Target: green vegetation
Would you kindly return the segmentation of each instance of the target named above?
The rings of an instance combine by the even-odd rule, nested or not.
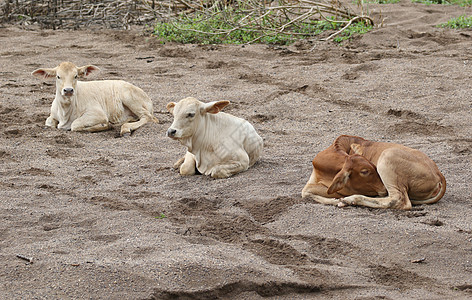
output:
[[[417,3],[422,3],[427,5],[434,4],[454,5],[465,6],[471,6],[472,4],[472,0],[412,0],[412,2]]]
[[[458,16],[460,17],[450,19],[447,23],[445,23],[438,25],[438,27],[447,28],[457,29],[460,28],[471,28],[472,26],[472,16],[467,17],[463,15],[464,16]]]
[[[168,217],[163,213],[159,214],[161,215],[154,217],[157,219],[163,219]]]
[[[334,41],[339,42],[341,42],[350,38],[354,35],[357,34],[362,34],[366,33],[372,29],[372,25],[368,24],[364,22],[359,22],[352,25],[346,29],[343,33],[338,36],[334,38]]]
[[[340,29],[347,24],[347,21],[337,20],[333,18],[325,20],[314,20],[306,19],[301,22],[282,22],[276,23],[270,13],[258,17],[238,11],[228,9],[222,12],[209,15],[203,14],[195,15],[191,17],[181,17],[170,22],[166,23],[156,23],[154,30],[154,35],[164,42],[169,41],[184,43],[207,44],[219,44],[223,43],[232,44],[260,43],[286,45],[292,43],[298,39],[308,38],[316,36],[326,31],[330,30],[335,31]],[[358,22],[351,25],[333,39],[337,43],[345,40],[356,34],[362,34],[367,32],[373,28],[369,21],[361,19]]]

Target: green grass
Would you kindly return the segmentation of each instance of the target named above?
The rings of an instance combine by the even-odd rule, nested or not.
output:
[[[161,215],[154,217],[157,219],[163,219],[168,217],[163,213],[159,214]]]
[[[182,43],[203,44],[244,44],[252,42],[271,44],[287,45],[292,43],[298,39],[303,39],[316,36],[328,30],[338,30],[343,27],[343,23],[339,22],[323,20],[324,21],[307,21],[291,25],[281,32],[278,32],[278,25],[274,25],[272,18],[262,19],[263,29],[258,25],[244,26],[236,29],[239,20],[247,16],[237,12],[225,11],[225,13],[215,14],[211,16],[197,15],[190,18],[182,17],[172,22],[164,23],[159,22],[155,24],[153,34],[163,42],[170,41]],[[357,34],[362,34],[367,32],[372,29],[372,25],[366,25],[364,21],[352,25],[341,34],[334,38],[335,41],[341,42]]]
[[[355,35],[362,34],[366,33],[372,29],[372,25],[367,25],[363,22],[359,22],[354,24],[349,27],[342,33],[334,38],[334,41],[339,42],[341,42],[347,40],[353,36]]]
[[[448,22],[438,25],[438,27],[447,28],[457,29],[462,28],[471,28],[472,26],[472,16],[467,17],[463,15],[464,16],[458,16],[460,17],[450,19]]]
[[[472,0],[412,0],[412,2],[417,3],[422,3],[427,5],[436,4],[452,5],[467,6],[471,6],[472,4]]]

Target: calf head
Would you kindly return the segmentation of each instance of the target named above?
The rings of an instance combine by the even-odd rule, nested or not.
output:
[[[78,78],[82,78],[87,76],[91,73],[99,70],[97,66],[90,65],[79,67],[70,62],[62,62],[60,65],[54,68],[44,68],[38,69],[32,72],[32,75],[43,79],[56,78],[56,87],[57,93],[61,95],[63,98],[67,99],[73,96],[76,90],[77,82]]]
[[[216,114],[222,110],[226,106],[231,102],[227,101],[216,101],[208,103],[204,103],[192,97],[189,97],[182,100],[177,103],[171,102],[167,104],[167,110],[174,115],[174,121],[167,131],[167,136],[173,139],[183,139],[192,137],[199,126],[199,124],[206,114]]]
[[[354,154],[346,157],[345,162],[341,170],[335,176],[331,185],[328,189],[328,194],[331,194],[345,188],[350,194],[359,194],[367,196],[387,196],[387,191],[374,165],[362,155]]]

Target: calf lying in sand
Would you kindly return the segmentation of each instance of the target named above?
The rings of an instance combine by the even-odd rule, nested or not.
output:
[[[431,204],[440,200],[444,195],[446,188],[446,180],[434,162],[422,152],[398,144],[369,141],[359,137],[342,135],[329,148],[319,153],[313,161],[313,172],[302,192],[302,197],[309,197],[321,203],[341,206],[350,205],[360,205],[375,208],[411,209],[412,204]]]
[[[194,98],[188,97],[176,103],[172,102],[167,104],[168,111],[173,114],[174,120],[167,132],[167,136],[180,141],[187,149],[186,155],[175,164],[174,168],[180,168],[180,175],[194,175],[197,171],[205,175],[210,175],[215,178],[226,178],[246,170],[258,160],[261,154],[263,146],[262,138],[257,134],[253,126],[245,120],[220,111],[231,102],[221,101],[206,103],[201,102]]]
[[[51,107],[51,112],[45,123],[48,126],[66,130],[95,132],[110,129],[112,124],[122,124],[120,134],[125,135],[151,121],[158,123],[157,119],[153,115],[153,103],[143,90],[129,83],[119,80],[113,80],[82,82],[77,80],[99,70],[96,66],[90,65],[79,67],[69,62],[64,62],[54,68],[44,68],[33,71],[32,75],[41,78],[56,78],[56,95]]]

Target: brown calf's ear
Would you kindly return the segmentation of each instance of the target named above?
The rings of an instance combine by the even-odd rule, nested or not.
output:
[[[175,102],[171,102],[166,105],[167,110],[171,113],[173,113],[174,108],[176,104]]]
[[[328,189],[328,194],[331,194],[336,192],[344,188],[348,181],[352,170],[352,161],[350,156],[349,156],[345,158],[345,160],[344,164],[342,168],[335,176],[331,185]]]
[[[342,170],[338,172],[334,178],[332,183],[327,192],[328,194],[332,194],[340,190],[345,186],[349,179],[350,173],[351,172],[345,171],[343,168]]]
[[[38,69],[32,72],[31,74],[36,77],[43,79],[54,78],[56,75],[56,69],[51,69],[48,68],[44,69]]]
[[[97,67],[93,65],[88,65],[86,66],[85,66],[78,68],[78,76],[81,77],[85,77],[92,73],[98,72],[100,69]]]
[[[230,101],[224,100],[220,101],[216,101],[208,103],[204,105],[203,111],[206,112],[210,113],[215,114],[219,112],[225,107],[230,104]]]

